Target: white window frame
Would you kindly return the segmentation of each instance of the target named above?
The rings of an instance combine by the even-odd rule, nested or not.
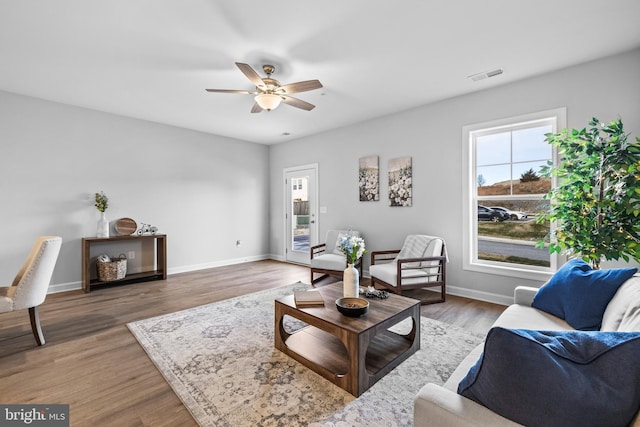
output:
[[[552,253],[550,259],[551,263],[550,267],[529,266],[485,260],[478,260],[477,255],[477,196],[476,157],[474,141],[474,135],[491,130],[510,129],[523,125],[533,125],[537,122],[552,120],[552,133],[557,133],[562,129],[566,128],[566,107],[549,110],[464,126],[462,130],[463,178],[463,269],[478,272],[516,277],[533,280],[546,281],[557,269],[559,256]],[[552,153],[552,159],[555,165],[558,159],[557,151],[554,146]],[[551,186],[556,186],[556,181],[553,177]],[[553,229],[555,224],[550,224]]]

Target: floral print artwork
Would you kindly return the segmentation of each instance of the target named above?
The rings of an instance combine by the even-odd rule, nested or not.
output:
[[[377,155],[364,157],[359,159],[359,189],[360,201],[379,201],[379,161]]]
[[[389,189],[389,206],[412,206],[412,161],[411,157],[402,157],[400,158],[390,159],[388,165]]]

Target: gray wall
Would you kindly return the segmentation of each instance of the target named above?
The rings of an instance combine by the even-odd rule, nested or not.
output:
[[[620,115],[634,136],[640,136],[640,50],[477,93],[458,97],[319,135],[273,146],[265,146],[11,94],[0,91],[0,199],[2,203],[0,259],[0,283],[9,284],[37,235],[58,234],[65,240],[52,282],[54,291],[80,287],[80,238],[95,235],[98,214],[93,205],[93,192],[104,190],[110,198],[109,220],[125,217],[156,225],[168,236],[169,273],[174,273],[268,257],[283,259],[283,168],[314,163],[319,163],[319,204],[329,209],[319,217],[321,237],[330,228],[352,226],[363,231],[369,250],[398,248],[407,233],[421,232],[440,235],[446,239],[449,251],[449,290],[453,293],[499,302],[508,302],[516,283],[540,284],[535,282],[462,270],[461,134],[465,125],[558,107],[567,106],[569,127],[583,127],[592,115],[606,121]],[[413,156],[414,201],[411,208],[391,208],[386,205],[386,182],[387,160],[402,156]],[[380,155],[382,201],[375,203],[358,202],[357,160],[365,155]]]
[[[271,199],[271,251],[274,258],[283,258],[283,168],[318,162],[319,166],[319,206],[327,206],[327,213],[319,215],[319,233],[321,242],[328,229],[350,226],[363,232],[368,250],[399,249],[406,234],[420,232],[444,237],[449,250],[448,287],[450,292],[485,300],[506,303],[512,300],[513,290],[516,284],[537,285],[541,283],[501,276],[463,271],[462,264],[462,127],[466,125],[566,106],[568,127],[582,128],[593,115],[606,122],[621,115],[626,128],[634,137],[640,134],[640,49],[631,52],[551,73],[534,78],[451,99],[318,135],[273,146],[270,153]],[[387,201],[387,163],[389,159],[411,155],[413,162],[413,206],[408,208],[389,207]],[[357,182],[358,158],[369,155],[380,155],[381,200],[377,202],[359,202]],[[366,256],[365,270],[370,262]]]
[[[52,282],[52,290],[79,288],[81,276],[81,237],[95,236],[98,213],[93,206],[93,194],[103,189],[111,200],[107,215],[111,222],[123,217],[155,225],[168,236],[168,271],[172,273],[269,257],[268,146],[261,145],[45,101],[0,91],[0,197],[2,208],[0,227],[0,283],[10,284],[37,235],[62,235],[63,244]],[[242,244],[236,248],[235,240],[241,240]],[[133,261],[129,268],[137,269]]]

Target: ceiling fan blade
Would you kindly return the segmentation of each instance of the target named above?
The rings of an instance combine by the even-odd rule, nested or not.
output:
[[[289,84],[282,86],[278,88],[288,94],[308,91],[316,89],[323,87],[319,80],[306,80],[308,81],[303,81]]]
[[[308,111],[312,110],[312,109],[316,107],[314,105],[300,99],[292,97],[286,95],[282,95],[282,102],[283,102],[294,107],[295,107]]]
[[[255,102],[251,110],[251,113],[259,113],[264,110],[256,103]]]
[[[250,65],[242,63],[237,62],[235,63],[242,73],[255,85],[264,87],[264,83],[262,79]]]
[[[237,90],[216,89],[204,89],[208,92],[223,93],[228,93],[247,94],[255,94],[259,93],[257,91]]]

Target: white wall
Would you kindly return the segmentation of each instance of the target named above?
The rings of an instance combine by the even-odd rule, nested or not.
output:
[[[446,239],[449,251],[448,283],[450,292],[507,304],[516,283],[539,284],[522,280],[462,270],[461,133],[464,125],[559,107],[567,106],[569,127],[583,127],[592,115],[606,121],[620,115],[633,136],[640,136],[640,49],[635,51],[504,86],[451,99],[330,132],[270,147],[0,92],[0,196],[2,211],[0,226],[0,283],[10,283],[36,236],[46,234],[62,235],[64,242],[52,282],[54,290],[80,287],[80,238],[94,235],[98,214],[93,205],[92,194],[103,189],[110,198],[109,219],[128,217],[158,226],[168,237],[168,272],[173,273],[267,257],[283,259],[283,168],[318,162],[320,206],[327,206],[327,214],[319,214],[321,236],[330,228],[351,226],[363,231],[369,250],[399,248],[406,233],[421,232],[441,235]],[[403,156],[413,156],[414,188],[413,208],[393,208],[387,206],[387,160]],[[370,203],[358,202],[357,174],[358,158],[374,154],[380,156],[381,202]]]
[[[283,258],[283,168],[317,162],[319,166],[319,206],[327,206],[327,213],[319,216],[320,236],[324,236],[328,229],[351,226],[363,232],[368,250],[399,249],[406,234],[418,232],[442,236],[446,240],[450,258],[447,271],[449,292],[506,304],[512,301],[513,289],[518,284],[537,285],[541,283],[462,270],[462,145],[462,126],[471,124],[560,107],[567,107],[568,127],[582,128],[593,115],[606,122],[621,115],[626,128],[634,137],[640,135],[640,49],[630,52],[499,87],[462,96],[329,132],[273,146],[270,152],[271,206],[271,252],[275,258]],[[387,163],[390,158],[413,156],[413,206],[408,208],[389,207],[387,201]],[[380,155],[381,202],[359,202],[357,185],[358,159],[368,155]],[[366,269],[370,260],[366,257]]]
[[[26,257],[36,235],[62,235],[63,244],[52,282],[52,290],[79,288],[81,277],[81,237],[95,236],[98,213],[93,206],[93,194],[103,189],[111,200],[107,215],[111,222],[123,217],[155,225],[168,236],[168,271],[172,273],[268,257],[269,249],[268,146],[261,145],[45,101],[0,91],[0,197],[2,208],[0,227],[0,282],[8,285]],[[242,240],[242,246],[236,247],[235,240]]]

